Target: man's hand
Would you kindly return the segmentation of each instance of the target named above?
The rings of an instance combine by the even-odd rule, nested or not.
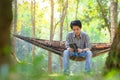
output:
[[[80,52],[91,50],[88,48],[82,49],[78,48],[78,53],[82,53]]]
[[[78,53],[81,53],[83,50],[79,48],[78,49]]]
[[[91,49],[88,48],[84,48],[86,49],[83,49],[83,51],[87,51]]]
[[[68,48],[66,49],[72,52],[75,50],[72,48]]]

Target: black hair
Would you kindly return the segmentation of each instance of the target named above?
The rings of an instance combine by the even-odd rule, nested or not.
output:
[[[79,28],[82,28],[82,24],[80,20],[75,20],[71,22],[70,25],[71,29],[73,29],[73,26],[79,26]]]

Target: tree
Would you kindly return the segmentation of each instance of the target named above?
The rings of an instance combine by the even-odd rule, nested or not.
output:
[[[116,28],[115,36],[113,40],[113,42],[111,46],[111,49],[108,55],[106,62],[106,70],[109,71],[113,69],[117,69],[120,70],[120,22],[119,25],[117,29]]]
[[[11,45],[10,34],[11,28],[12,16],[13,18],[12,13],[12,0],[1,0],[0,3],[0,32],[1,36],[0,43],[0,69],[3,67],[1,66],[8,65],[11,63]]]
[[[67,11],[68,4],[68,0],[66,0],[65,3],[62,1],[62,6],[63,6],[60,18],[60,43],[62,40],[62,34],[64,21]],[[62,60],[61,56],[59,57],[60,61],[60,66],[62,70]]]
[[[35,0],[31,0],[31,15],[32,27],[32,36],[34,39],[35,35],[35,7],[36,3]],[[34,60],[35,52],[35,47],[36,46],[32,45],[32,60]]]
[[[17,18],[18,14],[17,16],[18,13],[17,8],[18,8],[17,4],[17,0],[14,0],[14,11],[13,22],[14,30],[14,34],[17,34]],[[14,48],[13,51],[13,55],[17,61],[17,62],[21,62],[20,61],[16,56],[16,38],[14,37],[13,44]]]
[[[78,17],[78,12],[79,4],[79,0],[77,0],[76,8],[76,12],[75,19],[79,18]]]
[[[50,27],[50,42],[52,42],[53,38],[53,29],[54,17],[54,0],[50,0],[51,5],[50,3],[51,7],[51,14]],[[51,74],[52,72],[52,53],[50,52],[48,52],[48,70]]]
[[[14,17],[13,15],[14,20],[13,18],[14,24],[13,22],[14,30],[14,34],[18,33],[17,32],[17,0],[14,0]],[[14,52],[16,55],[16,38],[14,38]]]
[[[117,9],[118,5],[118,0],[110,0],[110,12],[108,13],[107,14],[104,8],[103,8],[100,2],[100,0],[97,0],[98,5],[100,8],[100,10],[102,14],[103,20],[104,18],[105,25],[107,28],[109,32],[110,36],[110,39],[111,43],[114,37],[114,32],[115,28],[117,25],[117,19],[118,13]],[[107,16],[109,13],[110,15],[110,16],[108,19]]]
[[[107,28],[109,32],[110,33],[111,33],[109,19],[108,21],[107,14],[109,13],[106,14],[105,10],[102,6],[100,2],[100,0],[97,0],[98,5],[100,9],[102,16],[103,20],[104,18],[105,25]]]
[[[117,23],[118,11],[117,12],[118,4],[118,0],[110,0],[110,15],[111,25],[110,23],[111,27],[111,30],[110,28],[111,32],[110,35],[111,33],[111,43],[113,40],[114,36],[114,32],[116,25],[117,27]]]

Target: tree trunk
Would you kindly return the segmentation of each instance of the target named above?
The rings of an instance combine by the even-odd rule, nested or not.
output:
[[[17,34],[17,15],[18,17],[17,12],[18,14],[17,7],[18,9],[17,4],[17,0],[14,0],[14,10],[13,8],[14,12],[13,21],[14,30],[14,34]],[[21,61],[17,58],[16,53],[16,38],[14,36],[13,45],[13,55],[18,63],[19,62]]]
[[[53,28],[54,16],[54,0],[50,0],[51,4],[51,18],[50,23],[51,21],[50,26],[50,42],[52,42],[53,38]],[[52,53],[50,52],[48,52],[48,69],[49,73],[52,73]]]
[[[107,71],[109,71],[115,68],[115,69],[119,69],[120,71],[120,22],[119,25],[117,29],[116,28],[115,36],[113,40],[113,42],[111,46],[111,49],[108,55],[106,62],[106,67]]]
[[[77,19],[78,10],[79,6],[79,0],[77,0],[76,8],[76,12],[75,19]]]
[[[111,34],[110,32],[111,36],[111,42],[113,41],[115,30],[116,25],[117,27],[117,17],[118,13],[117,10],[118,4],[118,0],[110,0],[110,13],[111,27]]]
[[[32,27],[32,37],[35,38],[35,7],[36,3],[35,0],[31,0],[31,15]],[[36,46],[32,45],[32,60],[34,60],[35,52],[35,47]]]
[[[17,0],[14,0],[14,20],[13,18],[14,22],[13,24],[14,28],[14,34],[18,33],[17,32]],[[16,56],[16,38],[14,36],[14,53]]]
[[[12,13],[12,0],[0,0],[0,32],[1,36],[0,41],[0,69],[1,67],[1,66],[5,64],[6,65],[7,64],[8,66],[11,62],[11,45],[10,34],[11,28],[12,16],[13,18]]]
[[[64,21],[66,15],[68,4],[68,0],[66,0],[65,4],[63,4],[63,1],[62,3],[64,6],[63,5],[62,12],[60,19],[60,43],[62,41],[62,37],[63,35],[62,34]],[[60,63],[60,67],[62,70],[62,58],[63,57],[59,56]]]

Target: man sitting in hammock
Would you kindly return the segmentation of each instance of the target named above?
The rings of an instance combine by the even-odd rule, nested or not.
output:
[[[67,36],[66,37],[66,43],[65,43],[67,50],[64,50],[63,55],[63,64],[64,72],[65,74],[69,74],[70,70],[69,72],[69,58],[70,56],[81,57],[85,57],[86,59],[85,68],[85,72],[89,72],[91,68],[92,60],[92,51],[91,53],[90,48],[89,37],[85,32],[81,31],[82,25],[80,21],[81,20],[75,20],[71,22],[70,26],[72,30],[72,32],[69,32]],[[77,50],[75,50],[75,46],[77,46]]]

